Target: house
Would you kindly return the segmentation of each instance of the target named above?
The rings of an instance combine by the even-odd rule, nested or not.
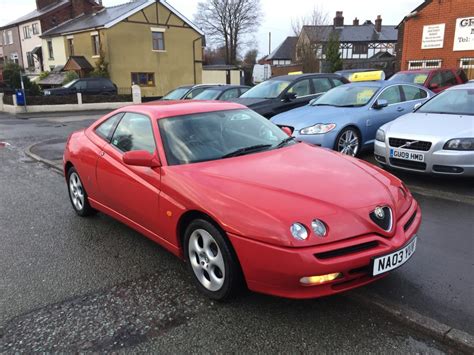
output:
[[[42,47],[45,54],[43,62],[45,68],[53,68],[57,66],[65,66],[71,56],[81,56],[95,68],[100,64],[106,67],[111,80],[120,88],[130,88],[133,82],[141,86],[143,96],[160,96],[180,85],[202,82],[202,48],[204,37],[202,31],[164,0],[137,0],[125,4],[98,9],[91,14],[85,14],[47,31],[42,34]]]
[[[399,66],[403,70],[442,68],[463,68],[470,77],[474,79],[474,1],[456,0],[449,0],[439,1],[425,0],[398,24],[399,34],[398,56],[400,60]]]
[[[212,65],[204,65],[202,75],[202,84],[226,84],[239,85],[243,84],[244,72],[240,67],[232,65],[220,64],[216,64]]]
[[[41,45],[42,43],[40,36],[43,32],[64,22],[85,13],[90,13],[94,7],[100,5],[93,0],[36,0],[36,9],[33,11],[15,20],[0,28],[2,39],[2,46],[6,59],[17,63],[23,67],[28,75],[32,76],[36,76],[43,70],[42,63],[43,54]]]
[[[289,65],[294,63],[296,51],[296,47],[298,39],[298,37],[294,36],[289,36],[272,52],[264,58],[264,64],[270,64],[275,66],[278,65]]]
[[[395,54],[395,50],[398,38],[398,32],[395,26],[382,25],[382,17],[379,15],[373,24],[369,19],[361,25],[356,17],[351,25],[345,24],[342,10],[337,12],[332,25],[307,25],[303,26],[296,46],[296,61],[302,61],[304,56],[305,48],[311,48],[311,54],[316,53],[316,58],[320,61],[319,70],[324,70],[325,48],[331,36],[337,37],[340,44],[340,51],[344,68],[348,69],[363,65],[370,66],[371,58],[380,61],[378,53],[383,52],[390,54],[392,61]]]

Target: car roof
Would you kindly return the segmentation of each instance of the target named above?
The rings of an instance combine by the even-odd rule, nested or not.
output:
[[[213,86],[206,89],[222,91],[224,91],[228,89],[239,88],[250,88],[249,86],[239,85],[220,85],[218,86]]]
[[[286,80],[293,81],[301,78],[308,77],[314,77],[333,78],[337,78],[341,77],[340,75],[331,73],[309,73],[305,74],[287,75],[284,75],[273,77],[267,80]]]
[[[405,82],[400,80],[381,80],[377,81],[370,81],[352,82],[348,84],[343,85],[346,86],[356,86],[354,87],[360,86],[364,87],[371,86],[381,88],[394,85],[409,85],[418,87],[423,89],[426,90],[426,88],[421,85],[410,83]]]
[[[237,103],[220,101],[209,101],[187,100],[172,100],[168,101],[156,101],[135,105],[125,106],[115,112],[132,112],[141,113],[150,116],[151,118],[158,119],[198,113],[221,111],[239,109],[249,109],[245,106]]]
[[[447,89],[448,90],[460,90],[465,89],[463,90],[470,89],[474,89],[474,81],[470,81],[463,84],[457,85],[455,85]]]

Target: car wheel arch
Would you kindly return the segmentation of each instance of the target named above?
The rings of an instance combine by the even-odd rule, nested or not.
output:
[[[70,169],[74,167],[74,165],[69,161],[67,161],[64,166],[64,171],[66,178],[67,176],[67,175]]]

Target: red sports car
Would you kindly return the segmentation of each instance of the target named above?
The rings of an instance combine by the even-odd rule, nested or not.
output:
[[[212,299],[226,299],[244,285],[254,291],[291,298],[311,298],[337,293],[372,282],[406,262],[414,253],[416,246],[416,234],[421,222],[421,214],[418,204],[400,180],[368,163],[321,148],[298,142],[263,117],[239,104],[219,102],[180,101],[156,103],[125,107],[102,117],[90,127],[69,137],[64,155],[64,169],[72,205],[79,216],[87,216],[99,210],[135,229],[186,261],[199,289]]]

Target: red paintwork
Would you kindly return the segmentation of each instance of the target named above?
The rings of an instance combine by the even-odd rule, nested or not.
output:
[[[455,76],[457,84],[458,85],[465,83],[462,79],[459,73],[460,69],[422,69],[418,70],[413,70],[401,71],[397,73],[408,73],[413,74],[411,73],[429,74],[423,85],[425,87],[436,93],[443,91],[450,87],[455,85],[443,86],[435,88],[431,88],[430,85],[431,81],[436,74],[440,72],[449,71]]]
[[[407,190],[401,191],[402,184],[399,179],[365,162],[344,156],[332,151],[302,143],[279,149],[222,160],[175,166],[167,166],[157,123],[158,119],[190,113],[242,108],[239,104],[219,102],[178,101],[125,107],[106,116],[84,131],[73,133],[68,141],[64,155],[64,163],[74,165],[80,175],[93,207],[119,220],[154,240],[178,256],[182,256],[178,225],[181,217],[188,211],[199,211],[208,215],[225,231],[238,257],[249,288],[254,291],[293,298],[317,297],[339,292],[371,282],[383,276],[373,278],[362,272],[349,275],[349,270],[369,265],[371,258],[391,252],[406,244],[419,228],[421,217],[418,204]],[[94,133],[95,127],[115,112],[131,112],[144,113],[151,118],[158,150],[155,159],[163,166],[152,168],[125,165],[122,161],[123,153],[111,146]],[[328,236],[322,239],[312,235],[305,241],[297,241],[291,236],[289,228],[294,221],[310,225],[314,217],[322,220],[328,225]],[[396,224],[391,233],[384,232],[369,219],[369,214],[378,204],[392,207]],[[331,259],[319,260],[313,254],[359,244],[366,241],[378,241],[380,246],[369,250]],[[303,286],[299,284],[300,277],[324,274],[343,271],[344,277],[322,286]],[[406,232],[403,227],[416,209],[417,217]]]

